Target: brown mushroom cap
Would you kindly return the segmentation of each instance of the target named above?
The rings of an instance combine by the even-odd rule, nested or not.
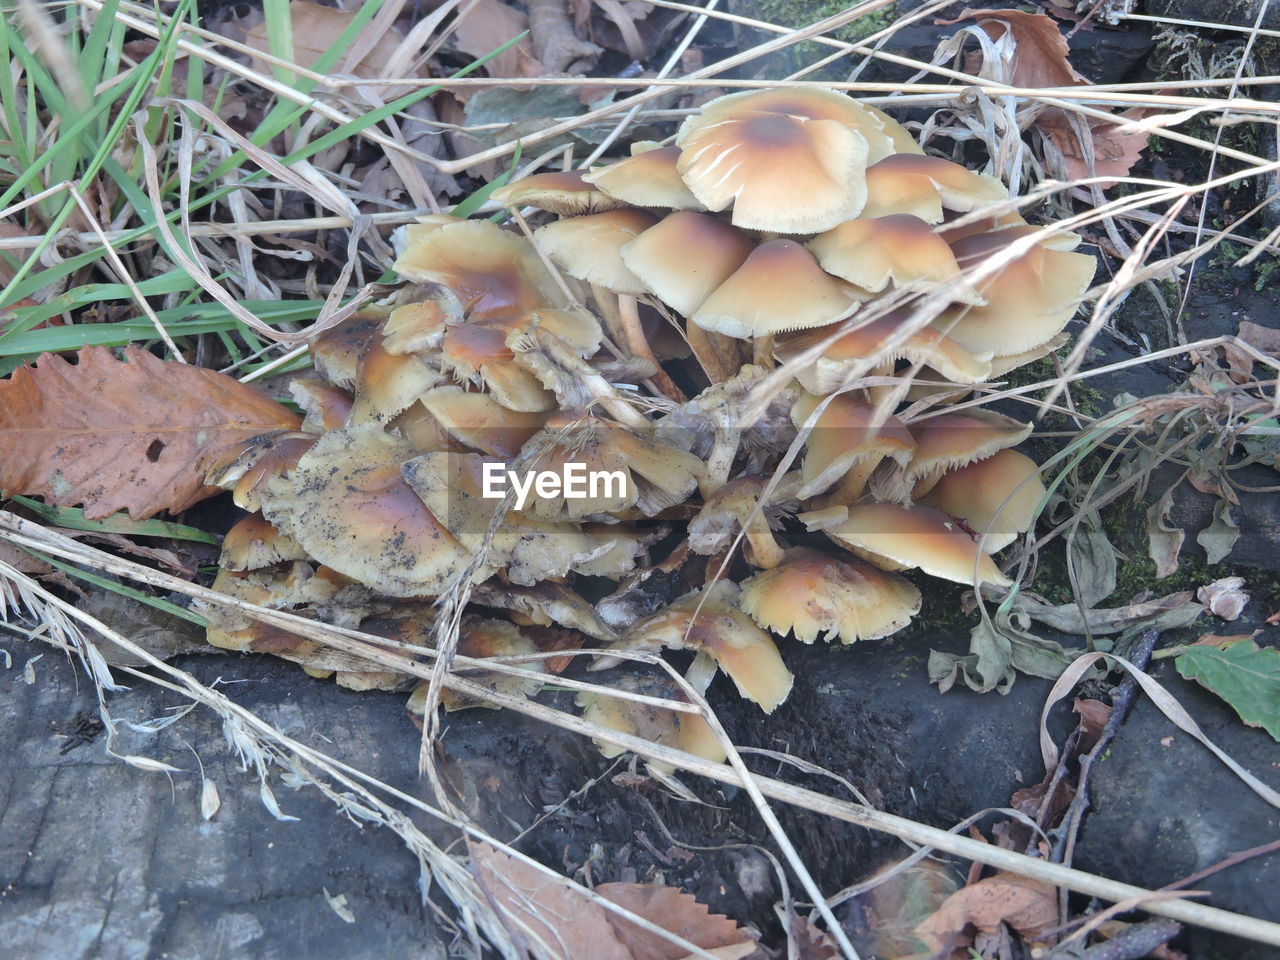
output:
[[[1016,354],[1031,350],[1058,335],[1075,313],[1096,272],[1097,260],[1089,255],[1054,249],[1038,242],[1025,253],[974,285],[985,301],[984,305],[953,308],[936,318],[934,325],[970,351],[990,350],[999,355]],[[1015,227],[990,233],[965,237],[952,245],[958,263],[967,271],[1016,240],[1043,232],[1034,227]]]
[[[875,425],[875,405],[862,402],[845,393],[831,398],[815,421],[806,440],[802,471],[803,484],[796,495],[804,500],[831,487],[856,464],[871,461],[877,463],[886,456],[903,462],[910,457],[914,447],[912,435],[896,416],[888,416],[879,426]],[[808,422],[823,399],[805,392],[793,407],[791,417],[798,430]]]
[[[909,507],[888,503],[862,503],[848,507],[847,519],[843,523],[823,530],[827,535],[869,561],[888,570],[916,567],[933,576],[972,586],[983,583],[1009,587],[1012,582],[997,568],[988,555],[980,551],[976,542],[959,524],[941,511],[926,507]]]
[[[909,133],[882,111],[835,90],[814,87],[768,88],[767,89],[726,94],[703,105],[699,113],[685,120],[677,136],[677,146],[684,146],[687,139],[700,129],[754,112],[782,115],[810,120],[824,120],[836,122],[860,134],[868,144],[868,163],[873,163],[900,150],[899,144],[906,148],[906,152],[917,153],[922,152]]]
[[[409,280],[438,283],[446,287],[458,298],[471,320],[525,315],[538,308],[566,306],[565,296],[527,240],[487,221],[465,220],[441,226],[405,249],[392,268]]]
[[[968,409],[962,411],[942,414],[911,423],[907,426],[916,445],[912,456],[893,478],[877,477],[877,492],[882,498],[900,500],[923,497],[945,473],[990,456],[999,451],[1019,444],[1031,434],[1032,425],[986,409]]]
[[[725,761],[726,754],[707,722],[699,714],[674,711],[624,698],[586,691],[577,695],[576,703],[584,709],[583,718],[588,721],[665,746],[673,747],[717,763]],[[613,683],[619,689],[652,697],[687,702],[687,697],[673,685],[658,678],[623,676]],[[597,740],[601,752],[606,758],[619,757],[625,750],[612,744]],[[649,760],[650,766],[670,774],[674,769],[668,764]]]
[[[759,573],[742,584],[741,607],[763,627],[784,636],[791,631],[801,642],[812,643],[821,634],[848,644],[860,639],[883,638],[906,626],[921,609],[921,593],[909,581],[852,558],[840,558],[804,547],[787,551],[780,566]]]
[[[225,535],[219,561],[223,569],[234,571],[255,570],[286,561],[307,559],[306,553],[297,542],[276,528],[260,515],[250,514],[236,523]]]
[[[263,494],[263,513],[273,524],[293,536],[311,557],[383,594],[394,596],[434,596],[444,591],[472,557],[436,519],[401,476],[401,463],[417,453],[406,441],[388,435],[377,425],[370,424],[325,433],[299,461],[290,479],[272,479]],[[480,580],[493,571],[477,571]]]
[[[459,655],[474,659],[515,656],[538,653],[538,645],[515,625],[507,621],[468,616],[461,625],[457,647]],[[503,695],[520,699],[531,697],[541,689],[542,681],[538,676],[524,677],[510,673],[476,672],[469,669],[462,673],[469,680]],[[479,707],[498,709],[499,705],[485,699],[455,692],[446,688],[440,691],[439,704],[447,712]],[[418,716],[424,716],[429,686],[429,681],[420,681],[405,704],[409,712]],[[510,664],[520,670],[535,673],[541,669],[536,661]]]
[[[732,205],[731,221],[735,226],[781,233],[817,233],[860,214],[866,202],[867,141],[862,134],[836,121],[769,112],[744,112],[726,119],[707,123],[705,114],[692,117],[683,124],[676,144],[683,149],[678,162],[680,174],[692,193],[711,211],[721,211]]]
[[[677,210],[703,210],[703,206],[689,190],[681,178],[677,166],[680,150],[676,146],[665,147],[645,142],[635,142],[631,147],[633,156],[585,175],[584,180],[620,201],[640,207],[659,207]]]
[[[351,424],[370,422],[386,423],[409,407],[424,393],[443,379],[439,370],[427,364],[419,355],[410,353],[394,355],[385,350],[381,341],[374,341],[362,356],[356,375],[354,402],[349,417]]]
[[[789,695],[794,679],[784,664],[772,639],[738,607],[740,588],[730,581],[719,581],[703,589],[685,595],[660,612],[637,623],[626,641],[618,646],[631,649],[659,647],[696,650],[706,652],[734,682],[742,696],[755,702],[767,713],[772,713]]]
[[[896,214],[911,214],[931,224],[943,222],[944,210],[967,212],[1009,199],[1007,188],[996,178],[969,170],[959,164],[937,157],[899,153],[885,158],[869,167],[866,172],[867,200],[862,216],[867,219]]]
[[[1033,460],[1016,451],[1005,449],[987,458],[957,469],[943,476],[920,502],[966,521],[972,529],[981,534],[980,547],[990,554],[1002,549],[1031,527],[1047,491],[1039,477],[1039,468]]]
[[[316,442],[317,436],[312,433],[284,431],[254,438],[250,443],[227,454],[210,468],[206,476],[206,483],[233,491],[233,501],[244,510],[255,512],[261,508],[261,492],[272,478],[289,476],[300,459]]]
[[[531,206],[563,216],[578,216],[603,212],[625,206],[624,202],[603,192],[586,179],[584,171],[556,171],[535,174],[494,190],[491,195],[492,200],[507,207]]]
[[[894,312],[841,334],[814,363],[797,370],[797,378],[808,392],[824,395],[839,389],[851,371],[874,357],[877,363],[902,360],[929,366],[956,382],[975,383],[988,379],[990,368],[990,354],[972,354],[937,330],[927,327],[914,333],[904,342],[892,348],[886,348],[889,339],[895,335],[906,314],[902,312]],[[774,356],[786,363],[823,342],[834,332],[834,328],[821,328],[778,337]]]
[[[950,247],[924,220],[909,214],[897,214],[871,219],[848,220],[805,244],[815,256],[823,270],[871,292],[880,292],[892,281],[896,288],[927,287],[955,280],[963,276]],[[955,299],[971,303],[981,301],[975,291],[964,282],[957,284]]]
[[[671,214],[621,249],[623,263],[661,300],[683,315],[689,316],[743,263],[754,248],[754,244],[745,234],[731,226],[704,214],[682,211]]]
[[[466,446],[505,460],[514,459],[527,441],[539,431],[547,418],[546,414],[514,411],[500,405],[487,394],[469,393],[453,385],[428,390],[420,397],[422,405],[453,439]]]
[[[552,410],[555,406],[555,398],[541,383],[533,373],[517,362],[515,354],[507,345],[509,332],[504,326],[479,323],[464,323],[447,327],[440,355],[442,366],[459,378],[473,382],[480,381],[490,390],[498,403],[512,410],[534,413]]]
[[[755,248],[739,268],[720,285],[689,318],[704,329],[743,339],[826,325],[847,316],[855,310],[862,298],[852,286],[824,272],[806,249],[795,241],[778,239],[766,242]]]
[[[383,327],[383,348],[392,355],[420,352],[437,348],[442,338],[446,324],[463,322],[462,305],[450,291],[442,289],[435,297],[418,302],[403,304],[392,310]]]
[[[319,434],[332,429],[338,429],[345,425],[353,404],[353,398],[349,393],[318,378],[298,377],[290,382],[289,390],[295,401],[304,412],[302,431]]]
[[[312,359],[318,373],[330,384],[348,390],[354,389],[357,370],[360,359],[372,344],[380,338],[387,316],[383,310],[370,308],[359,312],[340,323],[321,332],[309,340],[309,348]]]
[[[647,292],[645,285],[624,263],[621,257],[621,249],[642,232],[654,226],[658,221],[654,215],[635,209],[620,209],[589,216],[564,219],[539,227],[534,235],[536,244],[569,275],[617,293],[639,296]]]

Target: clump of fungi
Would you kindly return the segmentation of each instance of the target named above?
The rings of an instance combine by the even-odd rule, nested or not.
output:
[[[471,585],[458,652],[480,658],[599,645],[598,670],[618,664],[609,651],[683,649],[696,655],[689,675],[703,687],[718,668],[767,713],[784,701],[793,685],[778,640],[854,642],[893,634],[920,612],[920,581],[900,575],[909,570],[971,586],[1010,584],[994,555],[1031,526],[1044,493],[1035,462],[1015,450],[1031,426],[960,400],[977,385],[1056,349],[1096,270],[1094,258],[1071,250],[1078,237],[1024,222],[1000,181],[923,152],[904,127],[879,110],[832,90],[800,88],[723,95],[686,120],[671,143],[635,142],[628,158],[588,171],[534,174],[492,194],[513,212],[533,208],[534,228],[430,215],[404,229],[395,269],[407,282],[391,301],[318,336],[311,347],[318,376],[293,386],[306,417],[301,432],[263,437],[210,474],[250,513],[226,539],[218,590],[407,643],[431,643],[435,597]],[[245,618],[216,615],[209,640],[222,647],[272,651],[348,685],[398,687],[404,679]],[[584,696],[588,717],[720,760],[719,746],[696,716]],[[572,462],[626,481],[573,498],[556,488],[494,498],[489,476],[560,470]],[[671,685],[629,678],[618,688],[676,695]],[[491,689],[527,690],[527,680],[490,675]],[[446,709],[479,703],[450,696]]]

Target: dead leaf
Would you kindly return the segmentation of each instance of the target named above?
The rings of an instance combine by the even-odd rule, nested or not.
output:
[[[557,879],[489,845],[475,841],[471,845],[473,873],[505,919],[511,938],[519,944],[540,941],[548,955],[566,960],[589,957],[593,960],[683,960],[689,952],[609,911],[591,899],[590,892],[565,878]],[[709,913],[708,908],[675,888],[646,884],[611,883],[598,886],[596,893],[725,960],[742,960],[757,953],[756,944],[733,920]]]
[[[38,576],[42,576],[53,572],[53,567],[22,549],[9,543],[0,542],[0,562],[9,565],[21,573]]]
[[[517,35],[528,30],[529,22],[526,15],[495,0],[478,0],[458,24],[454,35],[457,49],[466,55],[477,58],[488,54]],[[527,35],[518,43],[487,62],[485,68],[490,77],[538,77],[544,74],[543,66],[534,54],[531,40]],[[471,91],[455,91],[456,96],[464,102]]]
[[[1184,530],[1169,523],[1169,514],[1172,508],[1172,490],[1165,493],[1147,512],[1148,554],[1156,566],[1155,576],[1159,579],[1169,576],[1178,570],[1178,557],[1185,535]]]
[[[1197,599],[1208,607],[1210,612],[1224,620],[1233,621],[1239,618],[1250,596],[1243,591],[1244,579],[1240,577],[1227,577],[1215,581],[1199,588],[1197,592]]]
[[[161,360],[136,347],[126,348],[124,363],[103,347],[87,347],[78,354],[78,365],[47,353],[0,384],[0,489],[10,494],[36,495],[60,506],[83,504],[86,519],[97,519],[123,509],[139,520],[165,510],[180,511],[220,491],[203,483],[206,472],[221,455],[255,436],[298,427],[299,418],[283,406],[230,377],[200,367]]]
[[[968,943],[971,938],[964,932],[970,924],[982,933],[995,934],[1002,923],[1007,924],[1024,937],[1033,940],[1042,932],[1057,924],[1057,902],[1054,888],[1013,874],[1002,872],[963,888],[948,898],[936,912],[917,927],[917,934],[936,952],[953,949]]]
[[[355,13],[334,9],[304,0],[292,0],[289,7],[292,30],[293,62],[304,67],[310,67],[324,54],[331,50],[354,18]],[[398,31],[391,29],[378,36],[370,50],[355,64],[345,68],[346,72],[365,79],[377,77],[383,66],[391,60],[402,39]],[[267,23],[261,22],[247,32],[245,43],[257,51],[269,51]],[[268,64],[255,58],[254,68],[265,73],[271,72]],[[388,92],[387,99],[393,99],[396,94]]]
[[[950,25],[972,20],[993,40],[1011,38],[1014,46],[1010,83],[1020,87],[1050,87],[1067,86],[1089,82],[1069,64],[1067,41],[1053,19],[1043,14],[1031,14],[1014,10],[986,10],[967,8],[955,19],[935,21],[941,25]]]
[[[797,960],[838,960],[840,953],[836,944],[827,933],[803,916],[793,915],[790,925],[791,932],[797,947]]]
[[[1143,131],[1126,130],[1124,124],[1143,119],[1155,111],[1149,108],[1133,108],[1118,115],[1118,122],[1110,122],[1096,118],[1077,117],[1074,124],[1064,111],[1054,108],[1044,112],[1037,120],[1037,126],[1050,137],[1062,155],[1066,174],[1074,179],[1096,176],[1101,177],[1121,177],[1127,175],[1148,144],[1149,134]],[[1093,166],[1091,171],[1080,138],[1081,129],[1087,130],[1092,144]],[[1104,189],[1112,185],[1113,181],[1098,184]]]

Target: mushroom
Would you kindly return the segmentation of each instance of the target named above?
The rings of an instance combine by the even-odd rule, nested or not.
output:
[[[942,222],[945,210],[965,213],[1008,200],[1008,190],[1001,181],[988,175],[974,172],[956,163],[938,157],[898,153],[874,163],[866,171],[867,202],[860,215],[865,218],[876,218],[896,214],[911,214],[933,225]]]
[[[980,537],[979,545],[986,553],[994,553],[1002,549],[1031,527],[1048,492],[1039,478],[1039,466],[1027,456],[1006,448],[991,456],[959,468],[944,475],[920,501],[966,522]]]
[[[705,209],[681,179],[678,168],[679,148],[674,146],[664,147],[650,141],[637,141],[632,144],[630,157],[584,175],[583,179],[608,195],[621,201],[638,207],[700,210]]]
[[[440,356],[441,365],[456,377],[467,382],[485,384],[499,404],[512,410],[529,413],[545,412],[555,408],[555,397],[545,389],[537,376],[517,360],[515,352],[507,345],[509,330],[501,324],[464,323],[447,326]]]
[[[647,292],[644,283],[627,268],[621,257],[621,249],[641,233],[655,225],[658,221],[654,215],[635,209],[621,209],[592,215],[558,220],[540,227],[534,233],[535,243],[569,275],[618,293],[636,296]]]
[[[711,294],[740,267],[754,248],[754,244],[746,234],[708,215],[683,210],[669,215],[622,248],[621,255],[624,264],[660,299],[682,315],[689,316],[700,307]]]
[[[352,425],[368,422],[386,423],[407,409],[427,391],[442,380],[442,374],[414,353],[390,354],[381,341],[374,341],[361,357],[356,373],[354,402],[348,419]]]
[[[467,616],[460,625],[457,654],[474,659],[518,656],[540,652],[537,644],[509,621]],[[479,685],[509,697],[527,699],[540,691],[543,682],[539,676],[521,676],[509,673],[479,672],[458,667],[453,671]],[[476,696],[461,694],[447,688],[440,690],[439,703],[447,712],[480,707],[498,709],[499,705]],[[424,716],[430,682],[423,680],[416,685],[406,705],[410,713],[420,717]],[[541,666],[535,661],[511,664],[522,671],[537,673]]]
[[[867,200],[868,141],[863,134],[839,122],[787,114],[745,110],[720,120],[705,109],[684,122],[675,142],[683,149],[678,162],[679,173],[693,194],[710,211],[720,211],[732,206],[731,221],[737,227],[793,234],[821,232],[860,214]]]
[[[624,642],[614,645],[615,649],[653,649],[661,647],[705,652],[733,680],[741,696],[755,702],[767,713],[772,713],[790,693],[794,679],[784,664],[772,639],[739,608],[739,587],[730,581],[718,581],[702,589],[692,592],[677,600],[664,610],[637,623]]]
[[[824,533],[853,552],[883,569],[898,570],[916,567],[933,576],[972,586],[984,583],[1009,587],[1013,583],[997,568],[988,555],[980,550],[976,541],[959,523],[939,510],[926,507],[908,507],[890,503],[864,503],[848,506],[846,518],[842,523],[825,528]]]
[[[489,197],[494,201],[509,208],[530,206],[563,216],[576,216],[599,213],[625,206],[624,202],[605,193],[588,181],[584,172],[573,170],[534,174],[494,190]]]
[[[307,554],[294,539],[284,534],[258,514],[250,514],[240,520],[225,534],[219,559],[222,569],[239,572],[259,569],[287,561],[307,559]]]
[[[282,431],[255,437],[242,447],[234,448],[211,466],[206,475],[206,483],[232,490],[234,503],[246,511],[255,512],[261,509],[261,492],[269,480],[276,477],[287,477],[294,469],[301,458],[318,440],[314,433]]]
[[[319,378],[300,377],[290,381],[289,390],[295,401],[303,411],[304,417],[301,427],[304,432],[318,434],[344,426],[352,408],[353,398],[348,392]]]
[[[760,337],[791,330],[804,329],[830,324],[851,314],[865,297],[855,288],[823,271],[810,253],[795,241],[778,239],[766,242],[755,248],[738,269],[717,288],[689,318],[700,327],[737,338]]]
[[[738,531],[742,529],[752,552],[752,561],[755,566],[767,569],[777,565],[782,559],[783,549],[773,536],[771,522],[780,514],[787,512],[796,496],[798,478],[794,475],[785,476],[775,486],[768,503],[761,502],[770,478],[756,475],[734,479],[706,497],[703,506],[689,524],[689,546],[696,554],[713,555],[731,548]]]
[[[262,496],[262,512],[272,523],[295,538],[310,556],[382,594],[399,597],[440,595],[470,563],[471,555],[436,518],[401,477],[401,463],[418,454],[406,441],[390,436],[376,425],[368,424],[325,433],[300,459],[290,478],[276,477],[268,482]],[[491,568],[478,567],[472,575],[480,581],[492,573]]]
[[[1095,273],[1098,264],[1092,256],[1056,249],[1038,241],[1028,250],[974,285],[985,303],[951,308],[936,319],[933,325],[970,351],[990,351],[998,355],[1019,354],[1032,349],[1056,337],[1074,314]],[[1016,241],[1046,232],[1034,227],[1014,227],[990,233],[965,237],[951,245],[958,263],[967,271]]]
[[[913,422],[907,426],[916,446],[909,460],[889,471],[883,471],[872,478],[873,490],[879,499],[902,501],[920,498],[930,490],[945,473],[1020,443],[1030,435],[1033,426],[986,409],[968,409],[962,411],[942,414]]]
[[[476,585],[472,593],[472,602],[480,606],[512,611],[514,617],[530,624],[545,626],[555,624],[603,642],[615,642],[618,638],[616,632],[600,615],[595,606],[564,584],[552,582],[544,582],[529,587],[491,581]]]
[[[900,326],[908,315],[905,311],[895,311],[839,334],[816,359],[796,370],[796,377],[810,393],[824,395],[845,387],[848,379],[858,368],[868,372],[874,365],[903,360],[931,367],[956,382],[975,383],[988,379],[990,368],[990,352],[974,355],[937,330],[927,327],[916,331],[893,347],[886,346],[891,339],[901,339]],[[781,361],[791,363],[835,334],[838,328],[828,327],[779,336],[775,348],[775,356]]]
[[[919,611],[922,601],[920,591],[905,579],[855,559],[837,557],[808,548],[788,549],[780,565],[756,574],[742,584],[741,606],[759,625],[784,637],[790,631],[800,641],[812,644],[820,634],[848,645],[860,639],[884,638],[906,626]]]
[[[338,324],[320,332],[310,339],[309,349],[312,360],[321,377],[334,386],[348,390],[354,390],[357,370],[360,359],[372,344],[378,340],[387,319],[386,313],[377,309],[364,309]]]
[[[806,442],[801,471],[803,482],[796,495],[801,499],[807,499],[830,488],[840,481],[843,502],[852,502],[862,495],[867,479],[885,456],[903,463],[911,457],[915,444],[911,434],[898,418],[890,415],[877,424],[875,405],[861,402],[847,394],[839,394],[829,399],[813,421]],[[791,417],[798,430],[813,418],[823,399],[804,392],[792,409]]]
[[[672,710],[626,698],[583,690],[576,698],[577,705],[583,708],[583,720],[661,745],[675,748],[719,764],[726,759],[726,754],[706,720],[700,714]],[[649,677],[622,676],[613,683],[617,689],[650,697],[688,703],[688,698],[667,680]],[[597,746],[606,758],[613,758],[625,752],[621,747],[596,739]],[[674,772],[674,767],[659,761],[649,761],[649,766],[660,772],[670,774]]]
[[[432,298],[400,305],[392,310],[383,327],[383,347],[387,353],[395,355],[433,350],[437,349],[443,337],[446,324],[463,322],[462,303],[446,288],[439,288],[439,292]]]
[[[420,399],[422,406],[439,424],[450,438],[467,447],[506,460],[514,459],[527,441],[540,430],[547,419],[547,414],[515,411],[501,405],[488,395],[468,392],[452,385],[428,390]]]
[[[895,214],[871,219],[848,220],[805,244],[815,256],[823,270],[873,293],[881,292],[891,281],[896,289],[913,289],[957,281],[953,299],[975,304],[981,300],[965,280],[950,247],[924,220],[909,214]]]

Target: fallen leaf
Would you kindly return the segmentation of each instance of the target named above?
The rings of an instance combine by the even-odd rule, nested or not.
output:
[[[1029,879],[1002,872],[963,888],[949,897],[936,912],[917,927],[917,934],[936,952],[956,948],[969,942],[964,928],[972,924],[980,933],[995,934],[1003,922],[1028,939],[1034,939],[1043,931],[1057,925],[1057,899],[1053,888]]]
[[[528,16],[496,0],[477,0],[459,22],[454,33],[456,47],[462,53],[477,59],[490,53],[519,34],[528,30]],[[515,45],[487,62],[484,68],[490,77],[538,77],[544,74],[543,66],[536,57],[529,37],[525,36]],[[468,99],[467,93],[457,90],[456,95],[464,101]]]
[[[1172,507],[1172,490],[1169,490],[1147,512],[1148,554],[1156,566],[1156,577],[1160,579],[1169,576],[1178,570],[1178,558],[1185,535],[1184,530],[1169,523],[1169,513]]]
[[[326,888],[322,887],[322,891],[331,909],[346,923],[351,924],[357,922],[354,914],[350,908],[345,894],[331,895]]]
[[[1013,45],[1010,82],[1018,87],[1059,87],[1089,82],[1069,64],[1067,41],[1052,18],[1039,13],[1033,14],[1012,10],[987,10],[966,8],[955,19],[935,21],[941,25],[957,24],[970,19],[993,40],[1010,39]]]
[[[22,549],[9,543],[0,542],[0,562],[9,565],[21,573],[41,576],[53,572],[53,567]]]
[[[590,957],[594,960],[684,960],[690,952],[604,908],[592,899],[591,892],[567,879],[554,877],[481,841],[471,843],[472,869],[477,879],[505,919],[508,931],[516,944],[539,941],[547,955],[565,960]],[[758,953],[754,940],[731,919],[711,913],[692,896],[674,888],[648,884],[609,883],[595,888],[598,895],[726,960],[743,960]]]
[[[1063,156],[1065,171],[1071,178],[1078,179],[1092,176],[1105,177],[1124,177],[1140,158],[1149,141],[1149,135],[1146,131],[1126,129],[1126,123],[1143,119],[1153,111],[1146,108],[1133,108],[1118,115],[1117,123],[1095,118],[1076,117],[1078,126],[1069,119],[1065,111],[1055,108],[1046,111],[1038,118],[1037,126],[1050,137]],[[1091,170],[1081,142],[1081,131],[1087,131],[1093,153],[1093,166]],[[1112,185],[1114,180],[1098,184],[1104,189]]]
[[[1192,601],[1192,592],[1188,591],[1113,608],[1097,608],[1082,612],[1076,604],[1047,605],[1028,595],[1020,596],[1018,603],[1031,618],[1063,633],[1074,635],[1103,635],[1119,633],[1140,625],[1158,629],[1169,629],[1191,623],[1203,612],[1203,608]]]
[[[1280,649],[1259,647],[1252,639],[1245,638],[1225,646],[1203,643],[1193,644],[1174,660],[1177,670],[1184,678],[1196,681],[1226,701],[1248,726],[1261,727],[1276,740],[1280,742]]]
[[[299,418],[277,402],[230,377],[200,367],[162,360],[136,347],[126,348],[124,363],[103,347],[87,347],[78,354],[78,365],[46,353],[32,366],[19,367],[0,387],[0,489],[8,494],[39,495],[57,506],[84,504],[84,517],[94,520],[125,509],[137,520],[165,510],[178,512],[220,491],[203,483],[206,472],[221,455],[255,436],[298,427]]]
[[[1240,535],[1240,528],[1231,517],[1229,501],[1220,498],[1215,504],[1212,522],[1197,534],[1196,540],[1204,549],[1209,564],[1217,564],[1229,555]]]
[[[324,54],[331,50],[355,17],[355,13],[331,8],[305,0],[292,0],[289,6],[294,64],[309,68]],[[383,66],[390,61],[402,39],[400,33],[393,28],[379,35],[370,48],[355,64],[344,68],[341,57],[337,68],[365,79],[378,77]],[[249,30],[245,40],[246,45],[261,52],[268,52],[268,25],[262,21]],[[270,68],[266,61],[254,60],[255,69],[270,73]],[[393,99],[396,94],[387,94],[387,100]]]

